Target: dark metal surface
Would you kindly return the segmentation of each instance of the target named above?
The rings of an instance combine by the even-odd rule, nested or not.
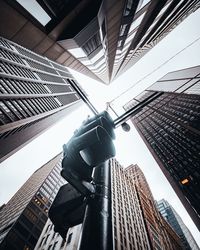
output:
[[[68,183],[67,183],[60,188],[49,210],[49,217],[53,223],[54,225],[54,231],[57,232],[65,239],[69,228],[79,224],[82,223],[84,216],[86,204],[84,201],[84,196],[79,193],[73,186]]]
[[[111,172],[109,161],[107,161],[100,165],[94,170],[94,174],[93,176],[96,187],[96,193],[94,198],[90,199],[87,207],[86,208],[85,216],[84,220],[83,227],[82,237],[80,245],[80,250],[87,250],[91,249],[100,250],[113,250],[112,228],[112,224],[111,201]]]
[[[98,112],[91,102],[89,100],[86,95],[77,84],[76,84],[72,81],[70,81],[70,82],[72,86],[79,96],[86,104],[93,113],[95,115],[99,114],[98,113]]]

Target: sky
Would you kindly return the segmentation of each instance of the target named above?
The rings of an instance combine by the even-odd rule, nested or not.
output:
[[[107,102],[111,101],[127,89],[129,89],[129,91],[111,103],[117,112],[121,112],[121,105],[126,103],[131,98],[138,94],[168,72],[192,66],[200,65],[200,29],[197,27],[200,22],[200,9],[186,19],[165,38],[151,50],[137,63],[124,74],[117,79],[108,86],[93,80],[74,71],[71,71],[77,80],[88,94],[90,100],[99,111],[105,110]],[[16,153],[0,164],[0,205],[7,202],[36,169],[40,167],[56,155],[62,151],[62,145],[68,141],[73,134],[74,130],[80,126],[82,121],[92,112],[84,105],[73,113],[66,117],[44,133]],[[123,131],[120,127],[116,129],[116,138],[115,143],[117,155],[116,156],[117,160],[125,167],[131,164],[138,164],[144,173],[152,191],[154,198],[158,200],[164,198],[169,202],[184,220],[185,223],[200,246],[200,236],[199,232],[184,208],[148,150],[132,125],[131,126],[131,131],[127,133]]]

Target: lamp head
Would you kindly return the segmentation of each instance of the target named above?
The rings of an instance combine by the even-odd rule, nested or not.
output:
[[[121,124],[123,130],[126,132],[129,132],[130,130],[131,129],[129,124],[125,122],[123,124],[122,122],[122,126]]]

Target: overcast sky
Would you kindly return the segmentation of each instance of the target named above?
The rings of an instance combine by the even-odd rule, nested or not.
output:
[[[167,73],[171,71],[193,66],[200,65],[200,30],[198,26],[200,22],[200,9],[192,14],[154,48],[133,67],[115,81],[109,86],[104,85],[78,73],[72,72],[78,81],[89,95],[90,99],[100,112],[106,107],[105,103],[111,100],[128,88],[135,85],[129,92],[113,102],[114,107],[118,110],[121,103],[125,103],[130,97],[136,95]],[[77,128],[90,112],[87,107],[83,106],[75,112],[61,121],[15,154],[0,164],[0,204],[6,203],[34,171],[57,154],[62,151],[62,145],[67,142],[72,135],[73,131]],[[200,246],[200,236],[199,232],[190,218],[166,179],[134,128],[133,127],[129,133],[122,132],[121,128],[116,129],[117,138],[115,142],[117,153],[116,159],[125,167],[131,164],[137,163],[144,173],[153,193],[155,199],[167,199],[183,219],[185,223],[191,231],[197,242]]]

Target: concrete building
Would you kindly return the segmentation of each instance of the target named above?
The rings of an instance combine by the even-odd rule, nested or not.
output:
[[[131,119],[134,125],[157,162],[162,171],[172,186],[196,225],[200,230],[200,197],[199,193],[200,187],[200,164],[199,160],[200,138],[200,87],[199,81],[200,77],[200,66],[189,68],[169,73],[124,106],[126,110],[136,106],[140,103],[154,98],[154,100],[144,107]]]
[[[5,206],[3,206],[0,212],[0,220],[1,224],[0,231],[0,249],[35,249],[39,250],[56,249],[54,250],[62,249],[73,250],[78,249],[82,228],[81,224],[69,229],[65,242],[61,236],[54,232],[54,226],[48,218],[48,210],[59,189],[65,182],[60,175],[61,163],[61,154],[53,159],[36,171],[22,187]],[[169,225],[161,216],[156,209],[151,191],[142,172],[137,165],[132,165],[125,169],[114,159],[109,161],[112,166],[112,212],[114,249],[159,249],[174,250],[182,249],[179,238]]]
[[[178,236],[173,230],[165,221],[159,213],[155,205],[152,194],[144,175],[137,165],[132,165],[124,169],[114,158],[111,162],[112,166],[112,195],[113,227],[114,249],[120,250],[125,249],[164,249],[168,250],[173,249],[175,250],[182,249],[182,245]]]
[[[179,237],[178,236],[160,214],[156,208],[151,191],[141,170],[137,165],[132,165],[125,169],[113,158],[110,162],[112,169],[112,217],[114,249],[118,250],[125,249],[145,249],[143,250],[152,249],[175,250],[182,249]],[[73,250],[78,249],[80,242],[82,228],[81,224],[72,228],[70,228],[67,234],[66,241],[64,241],[58,234],[54,232],[54,227],[50,220],[48,220],[43,230],[35,247],[35,250],[60,249]]]
[[[26,182],[16,193],[0,211],[0,249],[3,250],[9,250],[7,249],[17,250],[21,249],[28,250],[34,249],[37,242],[48,218],[48,211],[59,189],[66,181],[61,177],[60,173],[61,167],[61,154],[59,154],[36,171],[32,175]]]
[[[52,60],[78,71],[104,83],[109,83],[119,75],[127,70],[191,13],[195,11],[200,6],[198,0],[183,0],[179,1],[173,0],[139,0],[135,1],[131,0],[77,0],[63,1],[39,0],[35,1],[11,0],[0,0],[0,35],[21,45]]]
[[[190,250],[199,250],[199,248],[197,244],[189,230],[181,218],[178,214],[174,209],[166,200],[163,199],[156,202],[156,205],[158,209],[161,214],[179,236],[182,242],[185,249]]]
[[[39,55],[17,44],[2,38],[0,38],[0,162],[4,160],[47,129],[74,110],[83,103],[72,87],[72,84],[78,84],[73,77],[65,67]]]

